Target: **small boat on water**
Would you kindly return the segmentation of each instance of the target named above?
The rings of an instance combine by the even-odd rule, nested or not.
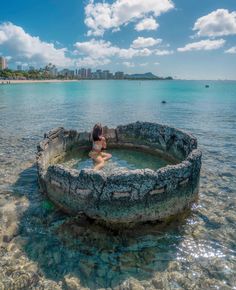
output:
[[[197,140],[194,136],[179,129],[155,123],[143,122],[137,122],[126,125],[121,125],[114,129],[104,128],[104,133],[107,140],[108,148],[124,148],[137,149],[154,154],[161,155],[174,162],[174,165],[168,165],[157,170],[145,169],[115,169],[111,172],[97,171],[90,169],[79,170],[63,166],[59,161],[71,150],[82,150],[91,148],[91,138],[89,132],[79,132],[62,128],[56,128],[45,134],[44,139],[39,143],[37,157],[38,177],[41,191],[60,208],[65,212],[72,215],[84,214],[88,217],[113,226],[120,225],[124,226],[149,221],[164,220],[183,211],[185,208],[189,208],[192,202],[196,200],[198,193],[201,163],[201,152],[197,147]]]

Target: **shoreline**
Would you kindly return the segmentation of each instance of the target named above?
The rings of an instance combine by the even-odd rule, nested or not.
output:
[[[52,83],[69,82],[77,82],[80,80],[65,80],[53,79],[50,79],[46,80],[0,80],[0,85],[3,84],[17,84],[34,83]]]
[[[38,80],[1,80],[0,78],[0,85],[17,84],[25,84],[44,83],[66,83],[73,82],[88,81],[92,81],[94,80],[86,79],[87,80],[83,79],[64,80],[56,79]],[[236,80],[199,80],[181,79],[174,79],[170,81],[184,81],[211,82],[236,82]],[[130,81],[135,81],[139,82],[144,81],[155,81],[152,79],[153,80],[145,79],[125,79],[123,80]],[[101,80],[97,80],[93,79],[96,81],[100,81]],[[115,80],[118,81],[124,81],[122,80]],[[161,81],[159,80],[154,80],[157,81]],[[110,81],[109,79],[108,81]]]

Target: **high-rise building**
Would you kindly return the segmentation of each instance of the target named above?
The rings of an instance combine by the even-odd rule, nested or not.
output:
[[[109,70],[104,70],[102,73],[102,78],[105,79],[109,79],[109,74],[110,74]]]
[[[115,79],[124,79],[124,72],[116,72],[115,75]]]
[[[7,63],[5,58],[1,56],[0,57],[0,70],[3,70],[7,68]]]
[[[76,77],[80,79],[81,77],[81,69],[76,69],[75,73]]]
[[[87,73],[85,68],[81,68],[81,78],[84,79],[86,78]]]
[[[86,74],[87,79],[91,79],[92,77],[92,72],[91,68],[88,68]]]
[[[97,69],[95,73],[96,73],[96,77],[97,79],[101,79],[102,77],[102,71],[99,69]]]
[[[57,73],[58,76],[62,76],[68,78],[73,78],[75,76],[75,72],[74,70],[64,69],[58,72]]]
[[[113,79],[114,77],[113,73],[112,73],[109,71],[108,75],[108,79]]]
[[[18,71],[22,71],[22,65],[17,65],[17,69]]]

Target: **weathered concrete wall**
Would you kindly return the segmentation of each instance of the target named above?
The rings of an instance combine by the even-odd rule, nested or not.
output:
[[[127,126],[118,126],[116,131],[119,142],[124,143],[131,143],[139,145],[145,145],[153,149],[157,149],[163,151],[173,157],[180,160],[184,160],[187,156],[192,150],[197,148],[197,139],[192,135],[175,128],[170,127],[154,123],[142,122],[136,122],[136,123],[125,125]]]
[[[180,130],[157,124],[142,122],[138,122],[124,126],[119,126],[115,129],[104,128],[104,132],[108,140],[108,147],[121,146],[138,147],[144,150],[150,150],[165,153],[167,157],[180,160],[177,165],[170,165],[155,171],[149,169],[137,170],[122,170],[118,168],[113,172],[106,174],[102,171],[84,170],[78,171],[56,163],[69,150],[74,147],[83,148],[91,146],[90,133],[78,133],[72,130],[68,131],[61,128],[56,129],[45,135],[45,139],[39,145],[37,158],[39,174],[39,181],[42,189],[49,197],[53,201],[65,211],[74,215],[83,212],[89,217],[105,221],[109,223],[133,223],[154,220],[162,220],[181,211],[191,203],[197,196],[201,163],[201,153],[197,148],[197,141],[195,137]]]

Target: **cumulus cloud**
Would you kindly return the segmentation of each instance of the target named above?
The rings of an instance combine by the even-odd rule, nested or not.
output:
[[[137,56],[137,52],[139,51],[132,48],[126,48],[128,49],[123,48],[119,48],[119,50],[117,54],[120,58],[129,59],[133,58],[133,57]]]
[[[148,65],[147,61],[146,63],[140,63],[139,66],[143,67]]]
[[[164,50],[157,49],[155,52],[156,55],[161,56],[170,55],[174,53],[174,51],[172,50],[166,50],[162,49]]]
[[[153,52],[153,51],[147,48],[139,49],[127,48],[129,49],[120,49],[118,56],[122,58],[127,58],[127,59],[140,56],[142,57],[146,57],[151,55]]]
[[[42,65],[46,64],[50,62],[59,66],[66,66],[71,65],[71,59],[65,56],[67,49],[63,48],[58,49],[51,43],[41,41],[39,37],[32,36],[24,31],[24,29],[9,22],[5,22],[7,23],[0,24],[0,46],[8,50],[11,55],[13,60],[32,62]]]
[[[140,56],[144,57],[149,56],[153,53],[152,52],[151,50],[147,48],[139,49],[134,49],[131,47],[132,48],[124,49],[119,49],[118,55],[120,58],[124,58],[129,59],[135,57]]]
[[[12,60],[12,56],[7,56],[4,58],[8,61],[11,61]]]
[[[150,47],[161,43],[162,41],[162,39],[155,39],[151,37],[146,38],[142,37],[139,37],[133,41],[132,46],[134,48],[141,48]]]
[[[209,14],[202,17],[198,19],[197,20],[194,25],[193,30],[197,32],[197,36],[205,36],[210,37],[223,36],[232,35],[236,34],[236,11],[231,12],[231,13],[226,9],[217,9]]]
[[[153,17],[149,17],[151,18],[145,18],[138,23],[137,24],[136,23],[135,30],[139,31],[148,30],[156,30],[159,26],[159,25]]]
[[[127,67],[134,67],[136,65],[134,63],[128,62],[123,62],[123,66],[124,65]]]
[[[149,49],[154,46],[161,43],[161,39],[139,37],[133,41],[129,48],[121,48],[108,41],[95,39],[91,39],[83,42],[76,42],[74,45],[75,49],[73,52],[69,52],[66,48],[56,48],[55,44],[43,41],[38,37],[33,36],[29,34],[21,27],[8,22],[6,23],[0,24],[0,47],[7,51],[11,57],[11,62],[27,63],[28,65],[41,66],[49,63],[50,62],[60,67],[87,66],[95,67],[104,65],[109,63],[113,57],[123,59],[131,59],[135,57],[146,57],[155,53],[155,49]]]
[[[151,15],[157,16],[168,11],[173,8],[174,8],[174,4],[169,0],[144,0],[117,0],[110,4],[104,1],[105,2],[94,3],[94,1],[90,0],[89,4],[85,8],[85,23],[89,29],[88,35],[97,35],[95,36],[103,35],[104,32],[109,29],[117,29],[121,26],[127,24],[132,21],[136,21]]]
[[[77,50],[76,53],[78,54],[87,56],[93,59],[99,59],[110,58],[116,56],[125,59],[130,59],[134,57],[141,56],[146,57],[144,56],[148,56],[152,54],[151,50],[147,48],[135,49],[133,47],[125,48],[121,48],[117,46],[112,45],[112,43],[108,41],[92,39],[90,41],[84,42],[76,42],[74,46]]]
[[[150,56],[153,52],[153,51],[147,48],[143,48],[145,49],[136,50],[136,52],[135,56]]]
[[[0,45],[6,41],[7,41],[7,36],[5,32],[0,29]],[[3,27],[3,25],[0,25],[0,27]]]
[[[130,68],[139,66],[140,67],[144,67],[148,65],[148,63],[147,62],[143,63],[136,63],[136,64],[132,62],[130,62],[126,61],[122,63],[123,65]]]
[[[111,42],[108,41],[91,39],[91,40],[84,42],[76,42],[74,46],[77,48],[79,53],[88,55],[93,58],[101,58],[110,57],[115,55],[119,52],[119,48],[115,46],[112,46]]]
[[[225,44],[225,40],[223,39],[214,40],[206,39],[208,40],[204,40],[197,42],[193,42],[188,44],[181,48],[176,49],[180,52],[190,51],[209,50],[215,50],[220,48]]]
[[[236,54],[236,46],[232,47],[230,49],[226,50],[225,49],[225,53],[232,54]]]
[[[99,58],[86,57],[82,57],[84,58],[80,58],[76,59],[75,64],[78,67],[100,67],[109,64],[111,62],[110,59],[106,58],[98,59]]]

